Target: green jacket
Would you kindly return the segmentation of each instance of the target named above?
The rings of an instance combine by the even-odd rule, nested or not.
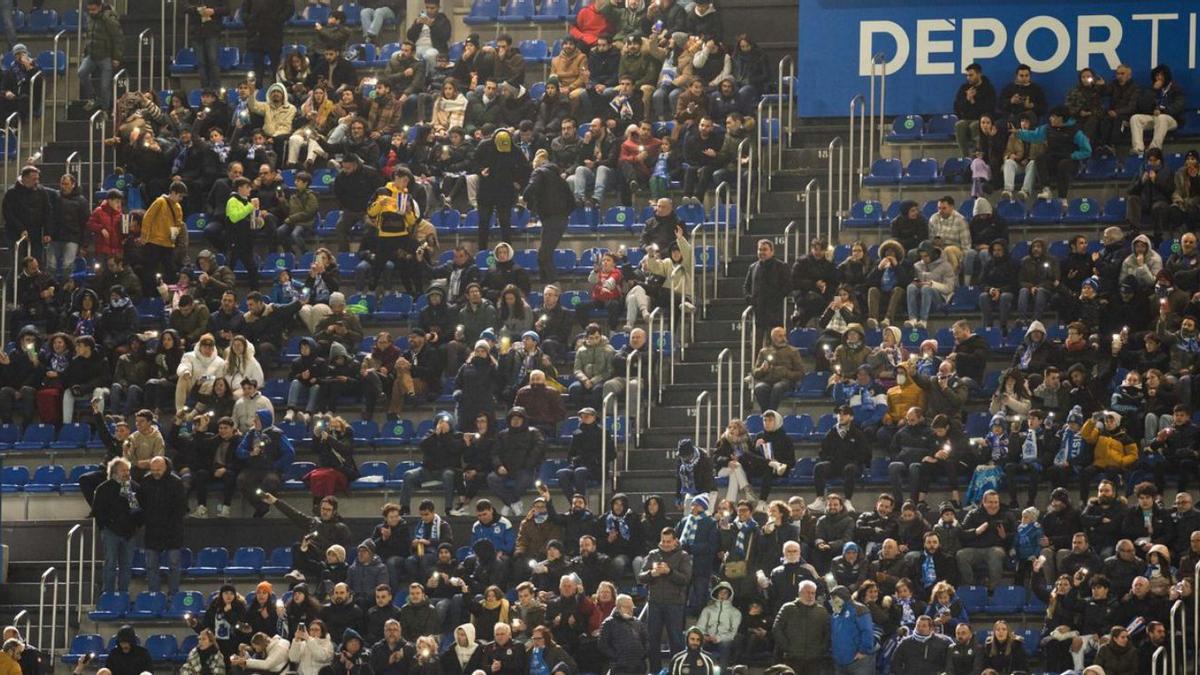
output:
[[[124,38],[119,19],[112,7],[104,4],[97,16],[87,16],[86,52],[87,56],[97,60],[115,60],[119,61],[123,59]]]
[[[581,382],[585,379],[595,379],[599,384],[613,377],[613,361],[615,352],[606,340],[595,347],[590,347],[583,343],[575,353],[573,373],[575,379]]]
[[[649,85],[656,85],[663,64],[652,55],[643,51],[636,56],[624,54],[620,57],[619,70],[619,76],[623,77],[628,76],[633,80],[636,86]]]
[[[310,189],[298,190],[287,199],[288,214],[284,222],[289,225],[312,225],[318,210],[318,198]]]
[[[494,328],[497,322],[497,313],[493,305],[487,300],[483,298],[478,308],[473,310],[469,303],[465,304],[459,309],[458,318],[458,323],[463,325],[465,338],[467,345],[472,348],[482,331],[488,328]]]

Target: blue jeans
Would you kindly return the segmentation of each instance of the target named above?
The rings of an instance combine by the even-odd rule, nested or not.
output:
[[[122,385],[118,383],[113,383],[110,389],[110,408],[121,414],[128,416],[134,414],[141,406],[143,399],[143,390],[141,386],[132,384],[128,385]]]
[[[610,167],[602,165],[592,169],[582,165],[577,168],[571,181],[576,200],[581,200],[585,198],[589,187],[592,187],[592,198],[598,202],[602,200],[609,184],[615,185],[615,180],[618,176],[617,172]]]
[[[301,257],[305,251],[308,225],[294,224],[280,224],[276,231],[277,242],[286,250],[291,252],[298,257]]]
[[[297,380],[293,380],[290,385],[287,400],[287,407],[290,409],[300,409],[300,398],[306,396],[307,400],[304,410],[311,413],[316,411],[319,398],[320,385],[305,385]]]
[[[377,37],[381,32],[386,21],[396,19],[395,13],[391,8],[385,7],[378,8],[363,8],[360,12],[360,19],[363,31],[364,39],[373,38]]]
[[[98,106],[103,109],[108,109],[112,103],[111,99],[113,78],[113,68],[111,59],[94,59],[90,56],[85,56],[78,68],[78,73],[81,98],[85,100],[95,100]],[[98,74],[100,80],[99,92],[96,91],[92,78]]]
[[[52,241],[46,246],[46,272],[56,279],[70,278],[74,264],[80,245],[74,242]]]
[[[1022,321],[1040,320],[1045,310],[1047,304],[1051,296],[1051,291],[1047,289],[1039,287],[1020,289],[1018,296],[1018,311]],[[1032,314],[1030,311],[1030,305],[1031,299],[1033,304]]]
[[[410,505],[412,490],[420,487],[426,482],[441,480],[445,502],[445,507],[447,511],[452,508],[454,499],[454,490],[456,474],[453,469],[444,469],[439,473],[421,466],[410,470],[404,474],[400,494],[400,504],[406,508]]]
[[[979,304],[982,314],[984,327],[992,327],[997,312],[1001,326],[1007,327],[1009,317],[1013,304],[1013,294],[1009,292],[1001,292],[995,301],[986,291],[979,294]]]
[[[648,633],[649,672],[656,673],[661,669],[661,649],[662,631],[666,630],[671,655],[683,650],[684,646],[683,639],[685,616],[685,606],[656,603],[647,603],[641,615],[641,620],[647,625]]]
[[[102,572],[102,592],[128,592],[132,575],[132,567],[135,545],[133,538],[124,538],[108,529],[101,529],[101,536],[104,548],[104,562]]]
[[[486,479],[490,490],[500,498],[503,504],[512,505],[519,501],[525,492],[533,485],[535,478],[534,470],[527,470],[510,471],[507,476],[502,476],[495,472],[489,473]]]
[[[62,404],[63,420],[64,424],[71,424],[73,420],[76,398],[70,387],[64,389]],[[100,412],[102,413],[105,406],[105,396],[108,390],[101,388],[97,388],[89,392],[83,393],[99,401]]]
[[[914,320],[927,321],[930,313],[936,309],[940,309],[944,303],[942,294],[930,286],[919,287],[911,283],[907,288],[907,304],[909,317]]]
[[[392,556],[386,559],[385,563],[389,573],[389,584],[393,589],[398,588],[404,582],[406,570],[406,564],[407,558],[399,556]]]
[[[915,496],[919,488],[921,463],[917,462],[907,464],[900,461],[891,461],[888,467],[889,481],[897,501],[903,501],[903,481],[906,475],[910,483],[910,489],[914,496],[913,501],[916,501]]]
[[[590,478],[590,471],[585,467],[577,467],[573,468],[567,467],[557,471],[556,475],[561,489],[569,503],[575,493],[582,494],[586,499],[588,485]]]
[[[193,38],[193,45],[196,55],[201,87],[220,88],[219,49],[221,45],[221,37],[208,37],[206,38]]]
[[[181,572],[181,551],[177,549],[161,551],[146,549],[147,589],[152,592],[159,592],[161,579],[160,566],[160,556],[166,558],[168,569],[167,575],[169,592],[172,596],[179,591]]]
[[[568,392],[571,405],[577,409],[588,406],[598,408],[601,406],[601,399],[603,388],[601,384],[597,384],[588,390],[580,381],[574,381],[568,387]]]

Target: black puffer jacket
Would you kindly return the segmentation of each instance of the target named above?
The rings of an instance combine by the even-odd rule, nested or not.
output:
[[[137,493],[144,511],[145,537],[145,548],[152,550],[162,551],[178,549],[183,546],[183,520],[187,513],[187,492],[181,479],[169,470],[162,478],[156,479],[148,473],[139,485]]]

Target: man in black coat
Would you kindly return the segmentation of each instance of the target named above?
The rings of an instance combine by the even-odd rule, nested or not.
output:
[[[44,245],[49,243],[49,229],[51,220],[55,215],[55,200],[52,191],[40,185],[40,171],[36,166],[28,165],[21,169],[18,179],[4,194],[2,207],[6,241],[11,247],[23,236],[27,236],[28,254],[40,260],[43,256]]]
[[[183,182],[188,188],[188,196],[183,204],[184,213],[188,214],[200,211],[202,202],[214,183],[221,178],[221,162],[217,154],[208,143],[201,139],[194,138],[191,129],[181,129],[172,168],[173,173],[172,180]]]
[[[171,597],[178,592],[181,572],[181,548],[183,544],[183,525],[187,510],[187,491],[180,477],[170,470],[166,458],[157,455],[150,460],[150,470],[138,487],[137,494],[144,510],[146,564],[149,592],[159,592],[161,579],[159,560],[160,556],[166,556],[169,573],[168,583]]]
[[[50,237],[46,258],[48,272],[57,279],[69,276],[73,270],[73,263],[84,236],[91,209],[88,199],[78,188],[77,178],[73,174],[65,173],[60,177],[59,188],[56,195],[55,216],[48,224],[46,235]]]
[[[243,0],[241,10],[246,29],[246,51],[250,55],[253,70],[267,81],[273,79],[269,76],[280,64],[280,57],[285,23],[295,10],[291,0]],[[266,63],[269,58],[271,66],[269,71]]]
[[[494,212],[501,229],[501,240],[507,242],[512,241],[511,208],[515,202],[516,191],[514,187],[518,176],[530,174],[530,169],[522,153],[514,151],[514,141],[509,131],[502,129],[496,131],[491,138],[480,143],[475,152],[474,161],[476,171],[480,177],[477,198],[479,218],[478,237],[479,250],[488,249],[490,220]]]
[[[761,344],[763,336],[768,335],[771,329],[784,323],[783,303],[791,289],[791,274],[786,263],[775,258],[774,243],[769,239],[760,239],[757,245],[757,254],[758,260],[750,265],[744,282],[743,291],[747,303],[753,306],[756,319],[756,329],[755,344]]]
[[[960,377],[968,378],[977,386],[981,385],[990,351],[985,338],[973,333],[970,324],[965,320],[957,320],[952,327],[952,331],[955,341],[954,351],[951,355],[955,362],[956,371]]]
[[[542,225],[542,234],[538,251],[538,260],[541,279],[543,283],[553,283],[558,279],[553,257],[554,251],[566,230],[568,217],[574,203],[572,189],[562,176],[560,168],[554,162],[547,162],[534,169],[522,197],[531,212],[538,214]]]
[[[336,226],[336,237],[341,251],[349,251],[349,237],[352,226],[357,222],[364,219],[366,207],[373,199],[375,191],[384,185],[384,180],[374,167],[364,165],[363,161],[357,154],[349,153],[342,158],[341,170],[333,182],[333,193],[342,212]]]
[[[113,675],[140,675],[146,672],[153,672],[153,660],[148,650],[143,646],[139,644],[139,640],[134,628],[128,624],[121,627],[116,634],[117,644],[109,654],[104,665]]]
[[[137,531],[141,525],[143,510],[137,495],[137,484],[132,481],[130,461],[121,457],[116,457],[108,463],[108,479],[96,488],[92,504],[92,511],[104,545],[103,592],[128,592],[132,571],[132,563]]]

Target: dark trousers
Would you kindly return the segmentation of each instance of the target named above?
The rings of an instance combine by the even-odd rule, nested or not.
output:
[[[264,81],[272,80],[269,76],[275,72],[279,65],[282,48],[282,38],[278,41],[264,41],[260,39],[247,40],[246,50],[250,57],[252,65],[257,77]],[[267,64],[268,59],[271,65],[269,70]]]
[[[647,603],[640,617],[648,629],[649,672],[656,673],[661,669],[661,651],[662,631],[666,631],[671,654],[675,654],[683,650],[683,635],[686,609],[684,604],[674,605],[658,603]]]
[[[1038,483],[1041,476],[1041,467],[1035,464],[1016,462],[1011,462],[1004,465],[1004,470],[1010,498],[1010,503],[1016,504],[1018,491],[1017,476],[1025,476],[1027,484],[1027,496],[1028,504],[1032,505],[1038,496]]]
[[[363,394],[365,406],[364,412],[368,416],[373,415],[380,401],[386,401],[387,395],[392,389],[394,377],[381,375],[378,371],[370,371],[363,380]]]
[[[840,465],[831,461],[821,461],[814,466],[814,484],[818,496],[824,496],[826,492],[826,485],[829,478],[841,475],[843,482],[843,489],[846,499],[852,499],[856,486],[856,482],[862,471],[861,467],[857,463],[849,462]]]
[[[248,274],[249,285],[251,289],[256,289],[258,285],[258,266],[253,247],[253,240],[252,236],[239,236],[231,239],[231,249],[228,265],[232,270],[239,260]]]
[[[8,385],[0,389],[0,420],[4,423],[12,423],[14,411],[19,411],[23,422],[27,424],[33,421],[35,400],[36,393],[33,387],[27,386],[16,388]]]
[[[557,281],[557,271],[554,264],[554,252],[565,233],[567,225],[567,216],[565,215],[541,216],[542,230],[538,251],[539,276],[543,283],[552,283]]]
[[[1071,182],[1078,169],[1078,162],[1068,157],[1060,157],[1048,155],[1043,155],[1035,159],[1038,183],[1044,186],[1049,186],[1056,192],[1056,196],[1063,199],[1068,198]]]
[[[1126,217],[1133,228],[1140,229],[1144,219],[1145,212],[1148,206],[1154,237],[1156,241],[1160,238],[1162,234],[1172,230],[1172,204],[1166,200],[1156,200],[1146,204],[1141,195],[1135,194],[1126,195]]]
[[[479,217],[478,232],[478,238],[479,250],[485,250],[489,247],[490,225],[491,216],[495,213],[501,232],[501,241],[511,243],[512,239],[511,216],[512,209],[511,204],[500,204],[480,198],[478,202],[478,213]]]
[[[143,250],[142,284],[144,289],[152,289],[157,288],[158,279],[157,274],[161,274],[163,280],[167,283],[173,283],[176,272],[174,268],[174,248],[161,246],[149,243],[144,243]]]

